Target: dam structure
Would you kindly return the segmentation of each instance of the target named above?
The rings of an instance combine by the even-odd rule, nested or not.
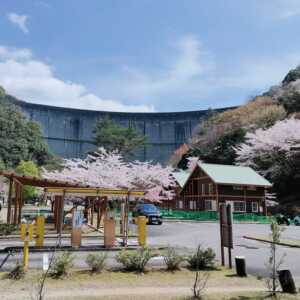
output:
[[[42,129],[43,135],[49,145],[52,152],[64,158],[84,158],[89,151],[98,149],[93,143],[93,131],[96,121],[101,118],[108,117],[122,126],[133,126],[143,134],[147,136],[147,143],[146,147],[136,150],[130,159],[137,159],[142,161],[149,160],[156,162],[164,163],[168,162],[173,152],[190,138],[195,127],[211,113],[211,110],[206,110],[179,112],[165,112],[143,113],[97,111],[58,107],[36,104],[18,100],[16,103],[26,115],[28,119],[39,123]],[[218,109],[214,111],[222,111],[227,109]]]

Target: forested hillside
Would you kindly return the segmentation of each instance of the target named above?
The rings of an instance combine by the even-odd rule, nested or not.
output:
[[[289,72],[279,86],[272,87],[269,91],[252,99],[238,108],[220,113],[212,113],[211,117],[200,125],[195,131],[192,138],[189,142],[189,150],[179,162],[178,167],[186,167],[187,157],[196,156],[203,161],[212,163],[231,164],[249,165],[270,180],[273,184],[273,192],[276,193],[277,199],[280,203],[279,209],[283,208],[291,212],[300,211],[300,193],[299,189],[300,181],[300,66]]]
[[[53,157],[50,152],[47,144],[43,139],[40,127],[37,123],[28,121],[18,107],[14,105],[12,101],[14,98],[6,94],[4,89],[0,86],[0,168],[14,168],[19,165],[21,161],[33,161],[39,166],[47,164]]]

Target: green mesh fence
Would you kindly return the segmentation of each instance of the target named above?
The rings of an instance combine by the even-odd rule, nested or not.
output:
[[[161,212],[163,216],[163,217],[173,219],[193,220],[208,221],[216,221],[220,218],[217,212],[209,211],[186,211],[170,210],[166,210],[162,209]],[[250,213],[236,214],[234,212],[233,217],[234,221],[241,222],[255,222],[265,224],[271,223],[272,217],[264,216],[259,216],[253,213]]]

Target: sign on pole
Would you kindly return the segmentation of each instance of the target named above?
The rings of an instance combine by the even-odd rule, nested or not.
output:
[[[231,205],[229,204],[222,203],[220,206],[220,227],[221,243],[221,247],[222,265],[225,265],[224,252],[224,247],[228,248],[229,264],[230,269],[232,266],[231,249],[233,249],[233,243],[232,222],[232,216]]]
[[[74,210],[73,213],[72,224],[71,243],[72,247],[80,247],[81,245],[81,229],[83,222],[83,215],[82,211]]]
[[[49,266],[49,260],[48,253],[43,253],[43,271],[46,272],[48,270]]]

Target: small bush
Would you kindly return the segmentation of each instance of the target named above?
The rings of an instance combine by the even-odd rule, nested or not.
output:
[[[214,266],[214,262],[216,254],[215,253],[212,248],[202,249],[201,246],[198,246],[197,250],[194,254],[189,256],[187,260],[189,264],[192,269],[199,270]]]
[[[107,257],[107,255],[105,254],[89,254],[86,259],[86,262],[91,269],[92,272],[95,273],[99,273],[104,269],[105,265],[105,261]]]
[[[170,247],[168,247],[166,254],[163,256],[164,258],[165,263],[167,267],[167,270],[172,271],[181,269],[180,268],[180,264],[184,261],[184,257],[178,254],[174,248]]]
[[[56,278],[60,278],[65,276],[68,275],[69,271],[73,266],[74,256],[69,252],[64,252],[64,253],[56,257],[54,260],[49,273],[51,277]]]
[[[12,234],[13,232],[17,230],[17,226],[12,224],[4,224],[0,222],[0,236],[4,236]]]
[[[9,273],[8,274],[8,278],[11,279],[18,280],[22,279],[25,275],[25,272],[24,267],[21,263],[20,264],[18,260],[16,263],[16,265],[13,270]]]
[[[124,250],[121,251],[117,254],[116,259],[118,263],[121,263],[126,271],[132,271],[143,272],[145,269],[145,267],[149,260],[154,256],[153,252],[150,248],[144,247],[146,248],[141,248],[137,250],[132,251]]]

